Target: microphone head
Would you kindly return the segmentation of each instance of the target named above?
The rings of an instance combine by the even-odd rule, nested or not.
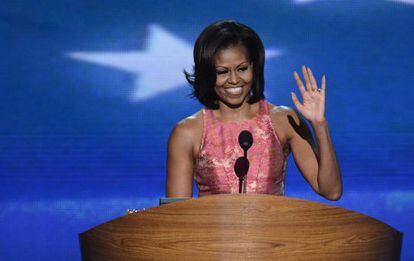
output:
[[[244,178],[248,172],[249,167],[249,163],[248,159],[244,157],[241,157],[237,159],[234,166],[234,170],[236,175],[239,179],[244,179]]]
[[[248,130],[243,130],[239,135],[238,140],[240,145],[244,151],[246,151],[252,146],[253,142],[253,138],[251,132],[247,131]]]

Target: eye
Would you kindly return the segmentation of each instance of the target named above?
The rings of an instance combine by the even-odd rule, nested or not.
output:
[[[221,70],[223,71],[216,71],[217,74],[220,75],[226,74],[228,72],[225,70]]]
[[[249,68],[246,66],[244,67],[239,68],[239,71],[245,71]]]

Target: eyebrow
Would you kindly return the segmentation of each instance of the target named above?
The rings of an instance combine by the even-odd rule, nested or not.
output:
[[[249,63],[247,64],[251,63],[249,61],[245,61],[236,66],[236,68],[237,68],[245,64],[245,63]],[[219,65],[215,67],[216,69],[222,67],[222,68],[226,68],[227,70],[228,67],[220,65]]]

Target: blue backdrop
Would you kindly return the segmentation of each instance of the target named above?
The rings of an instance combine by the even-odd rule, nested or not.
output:
[[[287,195],[337,205],[369,215],[389,224],[404,233],[402,260],[414,260],[414,173],[413,90],[414,0],[390,1],[318,1],[306,0],[254,1],[177,1],[27,1],[1,1],[0,18],[1,41],[0,86],[0,182],[0,260],[76,260],[80,258],[77,234],[101,223],[124,214],[127,208],[155,207],[159,198],[164,196],[166,145],[169,133],[176,122],[200,109],[201,105],[188,97],[190,90],[181,71],[192,66],[192,46],[197,36],[205,26],[218,19],[236,19],[252,27],[261,36],[269,55],[266,61],[266,97],[271,103],[292,106],[289,92],[296,89],[292,74],[303,64],[310,66],[319,78],[325,73],[327,77],[327,116],[344,178],[344,195],[339,202],[328,202],[313,193],[290,159],[288,166],[286,189]]]

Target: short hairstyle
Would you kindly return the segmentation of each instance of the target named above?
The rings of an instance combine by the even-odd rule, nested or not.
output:
[[[246,48],[249,61],[253,64],[253,83],[249,94],[248,103],[252,104],[264,98],[264,67],[265,53],[263,44],[257,33],[247,26],[235,21],[223,20],[214,23],[206,27],[198,37],[195,44],[193,53],[194,57],[194,62],[193,73],[189,73],[184,71],[187,81],[192,85],[193,89],[192,96],[196,98],[209,109],[219,109],[218,102],[219,98],[214,89],[216,81],[215,56],[217,52],[223,49],[241,44]]]

